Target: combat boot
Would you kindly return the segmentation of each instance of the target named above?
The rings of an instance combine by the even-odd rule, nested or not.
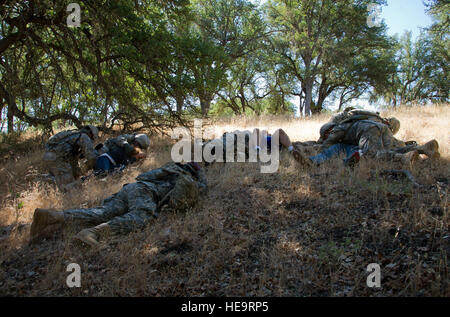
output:
[[[46,236],[59,228],[64,222],[64,213],[51,209],[45,209],[37,208],[34,213],[32,222],[30,230],[30,236],[32,241],[36,241],[38,239]]]
[[[437,141],[435,140],[433,140],[428,142],[423,145],[416,148],[418,150],[419,154],[424,154],[428,156],[430,158],[439,158],[440,156],[439,149],[439,145]]]
[[[95,227],[84,229],[78,233],[75,237],[76,238],[89,245],[92,247],[97,247],[101,246],[99,241],[102,236],[106,236],[110,235],[111,231],[110,227],[106,222]]]

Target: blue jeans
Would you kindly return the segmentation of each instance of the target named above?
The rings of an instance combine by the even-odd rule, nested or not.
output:
[[[346,157],[346,160],[350,158],[354,153],[358,151],[358,146],[347,144],[339,143],[331,146],[323,151],[319,154],[318,155],[309,157],[309,159],[313,162],[317,164],[321,164],[326,161],[331,159],[332,158],[341,154],[345,153]]]
[[[101,156],[97,158],[95,166],[94,171],[99,172],[108,172],[113,170],[116,166],[112,164],[110,160],[105,156]]]

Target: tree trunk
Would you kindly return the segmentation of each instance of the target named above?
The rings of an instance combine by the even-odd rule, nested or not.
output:
[[[311,116],[311,112],[312,96],[313,82],[312,78],[308,78],[305,83],[305,88],[306,92],[305,99],[305,116]]]
[[[8,105],[7,118],[7,133],[10,134],[14,132],[14,114],[12,105]]]
[[[177,113],[180,114],[182,113],[182,110],[184,102],[184,98],[181,96],[176,96],[176,101]]]
[[[320,113],[323,108],[323,104],[326,98],[325,94],[319,94],[319,98],[316,105],[315,106],[314,110],[313,108],[313,113]]]
[[[344,93],[342,93],[340,97],[338,111],[340,112],[342,109],[344,98]]]
[[[200,98],[201,112],[203,117],[206,117],[208,113],[210,107],[211,99],[202,97],[204,98]]]
[[[299,117],[302,117],[303,115],[303,110],[304,108],[303,99],[301,95],[299,97]]]

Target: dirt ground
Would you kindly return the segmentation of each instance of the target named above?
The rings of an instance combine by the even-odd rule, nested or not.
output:
[[[46,172],[42,164],[43,140],[38,134],[29,133],[15,140],[16,145],[0,144],[0,295],[27,296],[450,296],[449,271],[450,240],[448,202],[450,172],[449,129],[450,110],[448,106],[417,108],[403,108],[382,115],[395,115],[403,122],[398,137],[405,140],[416,140],[420,143],[436,138],[440,145],[441,159],[437,161],[422,158],[410,171],[421,186],[415,186],[404,177],[382,174],[386,170],[402,167],[392,163],[363,160],[353,169],[345,168],[339,158],[320,167],[306,168],[298,164],[287,152],[282,152],[279,170],[273,174],[261,174],[259,163],[218,163],[205,167],[210,189],[195,208],[186,213],[162,214],[144,230],[110,239],[105,250],[93,250],[71,238],[80,228],[68,227],[49,238],[34,244],[28,243],[31,220],[35,207],[60,209],[97,206],[105,198],[118,191],[123,184],[132,182],[140,172],[157,167],[170,160],[170,149],[174,141],[167,137],[152,136],[152,146],[145,161],[130,167],[121,174],[101,180],[92,178],[84,182],[81,190],[63,194],[41,178]],[[319,128],[330,117],[325,115],[310,119],[264,118],[255,119],[241,118],[223,120],[214,124],[217,134],[236,129],[266,128],[270,131],[282,127],[294,141],[317,140]],[[81,288],[70,288],[66,285],[67,265],[75,262],[81,266]],[[381,288],[371,288],[366,285],[369,263],[378,263],[381,269]]]

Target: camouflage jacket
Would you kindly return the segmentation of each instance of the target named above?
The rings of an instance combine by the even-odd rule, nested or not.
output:
[[[354,109],[356,110],[344,111],[339,113],[333,116],[330,121],[323,125],[320,129],[320,137],[317,143],[322,143],[326,141],[334,128],[340,124],[351,123],[362,120],[369,120],[382,123],[386,123],[385,119],[384,119],[377,113],[369,111]],[[337,143],[335,142],[331,142],[332,144]]]
[[[103,146],[100,150],[100,154],[107,153],[113,158],[117,165],[126,165],[136,160],[132,156],[134,153],[134,147],[132,144],[134,140],[135,136],[134,134],[124,134],[107,140]]]
[[[49,139],[45,146],[45,151],[55,153],[57,158],[68,160],[78,160],[82,156],[86,158],[89,166],[93,166],[97,157],[98,153],[95,149],[92,141],[88,135],[77,130],[73,130],[71,131],[64,131],[60,132],[53,136]]]
[[[160,208],[164,207],[173,210],[185,210],[193,206],[197,202],[199,197],[207,188],[207,184],[206,177],[203,170],[195,171],[190,165],[171,162],[159,168],[140,174],[136,179],[137,182],[143,184],[151,189],[154,194]]]
[[[339,134],[339,130],[343,132],[342,143],[351,144],[361,146],[361,141],[371,139],[374,143],[375,141],[378,148],[376,149],[361,149],[365,152],[383,149],[387,150],[393,148],[404,147],[405,143],[395,138],[388,126],[382,123],[369,120],[362,120],[352,123],[345,123],[335,128]]]

